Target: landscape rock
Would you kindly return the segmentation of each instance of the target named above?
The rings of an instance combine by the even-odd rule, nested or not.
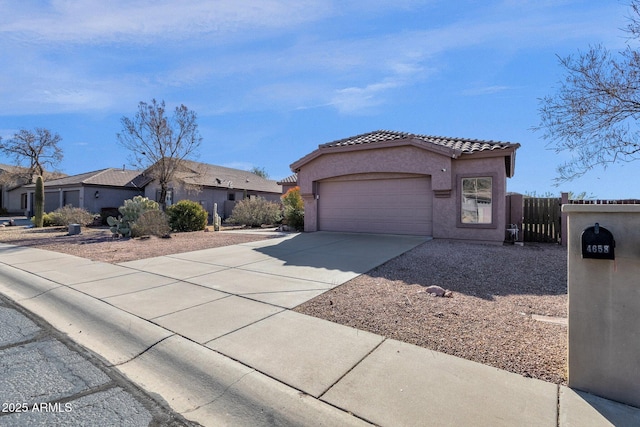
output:
[[[445,289],[441,287],[436,285],[428,286],[425,290],[425,292],[439,297],[444,297],[446,292],[446,290]]]

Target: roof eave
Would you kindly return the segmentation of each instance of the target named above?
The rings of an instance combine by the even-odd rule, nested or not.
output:
[[[456,159],[462,154],[461,150],[451,148],[427,143],[419,138],[409,137],[411,138],[398,139],[366,144],[359,144],[340,146],[335,146],[331,147],[321,146],[309,154],[303,157],[290,165],[291,170],[297,173],[304,165],[321,156],[327,154],[342,153],[346,152],[390,148],[394,148],[400,146],[412,146]]]

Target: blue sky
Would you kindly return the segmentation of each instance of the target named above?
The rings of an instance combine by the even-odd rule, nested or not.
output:
[[[263,167],[274,180],[290,175],[289,165],[323,143],[379,129],[434,135],[518,142],[523,146],[517,151],[516,176],[508,181],[508,191],[537,193],[584,192],[599,198],[640,198],[635,186],[621,184],[639,180],[638,165],[631,163],[594,170],[581,179],[554,187],[555,167],[569,156],[548,150],[540,135],[530,129],[538,123],[538,99],[553,92],[563,74],[555,55],[565,56],[599,43],[617,51],[627,43],[622,30],[629,12],[625,1],[573,0],[455,0],[200,0],[170,1],[94,0],[0,1],[0,137],[9,138],[20,128],[46,127],[61,135],[65,158],[59,168],[68,175],[127,164],[128,153],[117,144],[116,134],[122,130],[120,118],[134,115],[139,101],[164,100],[170,108],[182,103],[196,112],[203,141],[198,161],[243,169]]]

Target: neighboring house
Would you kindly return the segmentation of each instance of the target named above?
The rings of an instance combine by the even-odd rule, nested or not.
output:
[[[458,239],[500,243],[504,241],[506,228],[505,209],[506,178],[514,176],[515,153],[520,144],[512,143],[429,136],[381,130],[320,145],[319,148],[292,164],[305,204],[305,231],[327,230],[332,231],[423,235],[438,238]]]
[[[121,168],[108,168],[100,170],[51,180],[45,180],[44,184],[45,190],[45,212],[50,212],[67,205],[83,208],[92,213],[100,213],[103,208],[117,208],[122,205],[125,200],[144,193],[144,185],[149,182],[141,175],[140,171],[128,170]],[[33,215],[33,202],[35,190],[35,184],[29,184],[19,188],[22,211],[26,211],[28,216]]]
[[[27,182],[26,178],[22,179],[16,179],[15,174],[23,171],[23,168],[4,164],[0,164],[0,209],[5,209],[10,212],[16,213],[21,212],[20,209],[15,209],[16,203],[19,208],[19,195],[16,196],[11,192]],[[12,202],[12,198],[14,198],[18,197],[17,202]]]
[[[27,209],[27,191],[23,190],[23,186],[28,185],[32,180],[28,172],[28,168],[10,165],[0,164],[0,208],[5,209],[11,213],[24,215]],[[66,176],[59,172],[44,172],[45,180],[60,178]]]
[[[246,198],[259,197],[278,202],[282,193],[282,187],[275,181],[266,179],[247,171],[213,165],[187,160],[183,160],[181,170],[177,172],[177,176],[183,183],[174,183],[170,185],[166,200],[167,206],[185,199],[198,202],[208,211],[211,220],[214,204],[217,204],[218,213],[223,219],[229,217],[236,202]],[[145,189],[145,196],[160,203],[160,187],[156,180],[149,182]]]
[[[277,182],[277,184],[282,186],[282,194],[284,194],[289,190],[297,186],[297,174],[293,174]]]

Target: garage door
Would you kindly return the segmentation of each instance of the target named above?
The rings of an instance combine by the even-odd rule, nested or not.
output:
[[[432,235],[432,200],[431,183],[429,177],[372,179],[360,180],[334,180],[319,183],[318,218],[320,230],[328,231],[426,235]]]

